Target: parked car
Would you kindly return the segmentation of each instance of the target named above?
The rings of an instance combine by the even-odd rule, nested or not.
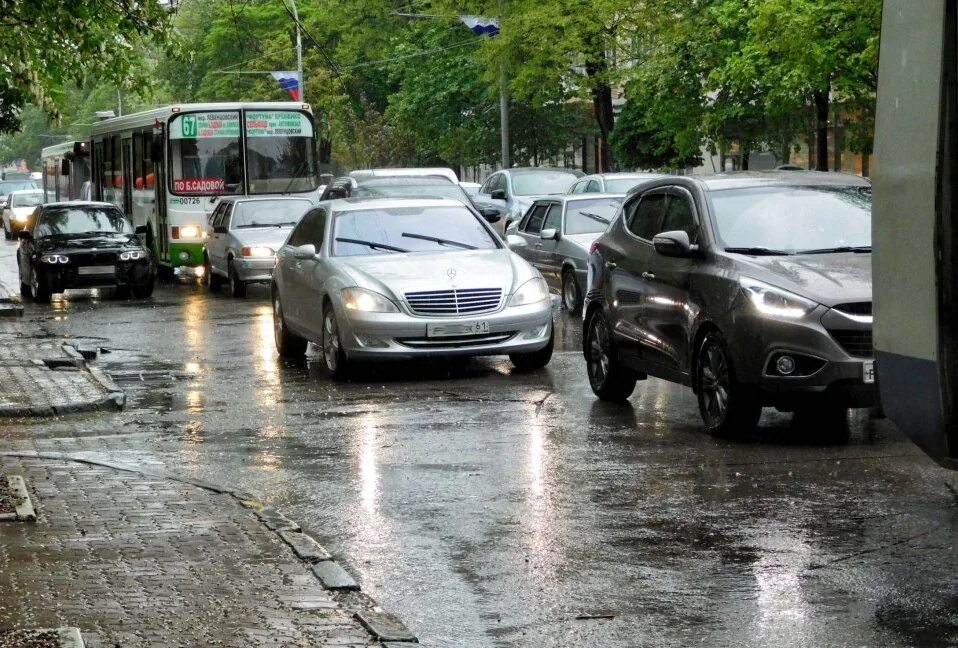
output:
[[[514,232],[507,237],[508,246],[539,270],[551,287],[561,291],[563,305],[574,315],[580,312],[587,279],[589,249],[594,240],[607,229],[622,202],[624,194],[591,194],[562,196],[538,200],[534,202]]]
[[[501,230],[504,234],[511,223],[518,222],[535,199],[551,195],[566,194],[569,188],[583,173],[575,169],[536,167],[532,168],[513,168],[500,170],[490,175],[483,183],[474,199],[479,206],[491,205],[503,209],[505,214]]]
[[[348,174],[351,178],[360,179],[377,177],[420,176],[441,176],[453,183],[458,183],[458,177],[452,169],[445,167],[401,167],[399,168],[390,168],[360,169],[352,171]]]
[[[383,198],[329,201],[308,212],[279,252],[272,287],[275,340],[281,356],[302,356],[309,340],[322,347],[322,364],[329,375],[339,379],[358,361],[412,358],[422,356],[475,356],[508,354],[517,369],[534,370],[547,364],[553,351],[553,325],[551,303],[546,282],[532,266],[508,250],[489,225],[472,210],[456,200],[440,199]]]
[[[15,191],[20,191],[41,190],[40,184],[27,176],[26,178],[5,180],[0,180],[0,205],[5,205],[9,194]]]
[[[334,180],[322,196],[322,200],[329,200],[353,197],[394,197],[451,198],[473,208],[490,223],[501,221],[504,211],[498,207],[477,205],[469,195],[456,183],[441,175],[419,175],[415,175],[342,177]]]
[[[462,188],[465,193],[471,197],[476,197],[481,186],[481,183],[469,182],[458,182],[459,186]]]
[[[210,290],[218,290],[226,282],[232,297],[245,297],[249,283],[270,283],[275,262],[275,252],[281,247],[291,231],[313,203],[309,199],[281,197],[257,198],[223,197],[210,216],[210,227],[204,255],[205,270],[203,274],[204,280]]]
[[[39,302],[48,302],[52,294],[78,288],[112,287],[120,296],[130,292],[137,297],[148,297],[153,293],[156,271],[149,252],[140,242],[137,233],[145,233],[145,227],[136,232],[130,220],[113,204],[93,202],[63,202],[46,204],[36,208],[29,228],[19,232],[20,244],[17,253],[21,293]]]
[[[593,193],[619,193],[624,194],[642,182],[657,178],[666,177],[666,174],[652,173],[604,173],[588,175],[581,178],[570,187],[568,193],[572,194]]]
[[[843,429],[847,408],[876,405],[872,343],[871,228],[871,190],[868,181],[846,174],[785,171],[661,179],[628,196],[611,227],[595,241],[589,261],[589,287],[585,302],[583,346],[593,393],[605,400],[623,400],[631,394],[637,381],[650,375],[687,385],[697,394],[700,412],[708,432],[726,435],[746,433],[756,426],[763,406],[769,405],[822,422],[821,430]]]
[[[5,239],[9,240],[13,238],[15,232],[22,230],[28,225],[29,219],[35,208],[43,202],[43,192],[39,190],[21,190],[10,193],[5,202],[1,203],[4,235]]]

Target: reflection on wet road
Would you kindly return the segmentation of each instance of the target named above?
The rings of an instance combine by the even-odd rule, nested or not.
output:
[[[267,292],[254,287],[245,301],[206,293],[197,285],[160,286],[152,300],[126,303],[80,295],[51,307],[28,306],[27,318],[106,350],[99,360],[129,393],[129,409],[119,414],[13,426],[3,432],[16,446],[90,454],[129,463],[162,464],[175,472],[250,489],[301,522],[339,556],[384,607],[399,614],[428,646],[508,646],[779,645],[932,645],[958,642],[958,602],[955,498],[946,486],[958,480],[930,462],[887,423],[856,414],[849,445],[816,445],[786,416],[768,412],[758,435],[747,442],[721,441],[702,434],[693,396],[683,388],[653,380],[641,384],[626,407],[596,402],[588,388],[578,347],[580,323],[558,310],[560,349],[546,371],[516,376],[505,359],[376,366],[354,383],[338,384],[321,377],[316,363],[289,364],[275,357]]]

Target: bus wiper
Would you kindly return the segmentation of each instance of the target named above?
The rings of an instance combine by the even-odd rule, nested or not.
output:
[[[608,224],[612,221],[600,215],[588,212],[578,212],[583,216],[590,218],[604,224]]]
[[[476,246],[446,239],[418,234],[404,232],[401,236],[404,237],[435,242],[441,245],[454,246],[466,249],[474,250],[478,249]]]
[[[762,247],[728,247],[724,249],[726,252],[742,254],[754,256],[787,256],[793,253],[783,250],[779,250]]]
[[[404,249],[386,244],[357,239],[336,237],[334,241],[338,242],[354,244],[367,246],[372,249],[381,249],[401,253],[408,253],[409,250]]]
[[[301,179],[300,175],[305,169],[308,163],[304,160],[297,167],[291,177],[287,185],[281,194],[285,195],[289,194],[289,191],[294,182]]]
[[[873,250],[871,246],[837,246],[839,247],[814,249],[797,251],[796,254],[816,254],[839,253],[869,253]]]

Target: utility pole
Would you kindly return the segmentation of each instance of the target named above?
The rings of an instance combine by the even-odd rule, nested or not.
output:
[[[510,129],[509,96],[508,83],[505,63],[501,65],[500,110],[501,148],[502,168],[511,168],[510,141]]]
[[[306,103],[305,88],[305,81],[303,72],[302,53],[302,46],[301,33],[298,13],[295,0],[291,0],[292,11],[296,29],[296,43],[297,65],[297,69],[299,84],[300,100]]]

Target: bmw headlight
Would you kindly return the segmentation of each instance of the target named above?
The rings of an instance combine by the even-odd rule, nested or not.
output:
[[[522,284],[513,294],[509,303],[510,306],[521,306],[538,303],[549,298],[549,292],[548,287],[545,281],[542,277],[536,277]]]
[[[261,258],[271,257],[274,256],[274,251],[272,248],[259,246],[254,246],[250,247],[242,247],[242,254],[244,257]]]
[[[53,264],[69,264],[69,259],[67,256],[58,254],[52,254],[50,255],[43,255],[40,260],[44,263]]]
[[[758,311],[763,315],[788,319],[798,319],[810,313],[818,304],[813,301],[787,291],[753,279],[742,277],[740,283],[747,296]]]
[[[142,259],[146,258],[147,254],[145,251],[139,250],[131,250],[119,253],[119,261],[133,261]]]
[[[345,308],[349,310],[364,312],[392,313],[399,312],[395,304],[387,297],[377,292],[358,287],[342,288],[342,297]]]

